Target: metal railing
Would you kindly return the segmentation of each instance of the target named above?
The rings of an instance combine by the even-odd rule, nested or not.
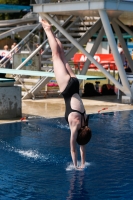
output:
[[[34,35],[31,34],[33,33],[42,26],[41,25],[39,22],[34,29],[29,33],[26,35],[27,36],[23,38],[14,48],[10,50],[8,54],[7,53],[6,57],[3,57],[0,61],[0,68],[4,68],[6,64],[12,57],[17,48],[19,48],[20,51],[20,45],[22,47],[26,44],[28,43],[26,42],[30,41],[26,39],[30,38],[31,40],[31,36],[33,39]]]

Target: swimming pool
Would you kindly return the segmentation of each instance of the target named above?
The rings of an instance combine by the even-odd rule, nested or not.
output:
[[[0,199],[3,200],[77,200],[105,200],[124,199],[129,200],[133,199],[133,111],[123,111],[125,112],[120,112],[90,115],[90,125],[93,131],[93,136],[90,142],[87,146],[86,155],[86,168],[82,171],[75,171],[72,165],[69,146],[69,139],[70,135],[69,128],[63,118],[53,119],[35,118],[29,119],[29,122],[6,124],[0,125]]]

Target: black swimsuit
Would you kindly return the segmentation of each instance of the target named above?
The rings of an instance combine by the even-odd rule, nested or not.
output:
[[[71,112],[77,112],[83,116],[84,118],[85,110],[82,114],[80,111],[72,109],[70,104],[72,96],[77,93],[78,95],[79,93],[79,83],[78,79],[74,77],[70,77],[68,84],[65,89],[61,94],[63,95],[65,102],[66,107],[65,116],[66,121],[68,122],[68,117]]]

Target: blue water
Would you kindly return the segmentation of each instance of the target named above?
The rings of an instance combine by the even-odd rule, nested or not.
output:
[[[82,171],[78,171],[74,170],[71,160],[69,144],[70,131],[68,126],[63,118],[53,119],[46,119],[42,118],[36,119],[29,119],[29,122],[6,124],[0,125],[0,200],[117,200],[133,200],[133,111],[125,111],[112,113],[91,115],[89,124],[93,132],[92,138],[86,149],[86,168]]]

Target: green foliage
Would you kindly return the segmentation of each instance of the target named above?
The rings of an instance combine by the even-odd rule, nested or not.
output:
[[[18,4],[19,2],[19,0],[0,0],[0,4]]]
[[[21,1],[23,0],[18,0],[20,6],[21,5],[30,5],[30,0],[25,0]]]
[[[20,0],[0,0],[0,4],[8,4],[21,5],[30,5],[30,0],[22,0],[24,1]]]
[[[5,18],[5,14],[1,13],[0,14],[0,20],[6,19]]]

